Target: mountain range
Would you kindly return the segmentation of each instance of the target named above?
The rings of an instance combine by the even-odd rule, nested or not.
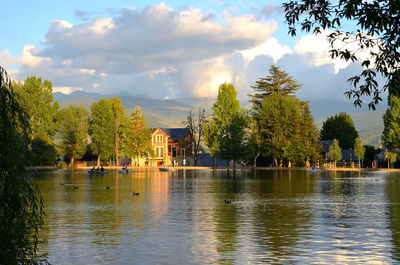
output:
[[[200,108],[204,108],[209,112],[216,99],[212,98],[191,98],[169,99],[156,99],[141,95],[134,96],[126,92],[121,92],[114,94],[107,95],[96,93],[90,93],[82,91],[77,91],[70,94],[64,94],[56,91],[53,95],[54,100],[59,102],[61,107],[72,105],[82,105],[88,109],[92,103],[102,98],[109,98],[118,96],[129,113],[138,103],[145,116],[149,127],[183,127],[182,123],[191,109],[196,112]],[[371,111],[366,108],[355,108],[351,101],[309,101],[310,109],[315,120],[317,127],[321,128],[323,123],[327,117],[334,115],[340,112],[346,112],[352,116],[356,128],[364,144],[368,144],[376,146],[379,144],[383,128],[383,124],[382,117],[387,108],[387,104],[383,104],[377,105],[377,110]],[[244,107],[249,108],[250,104],[246,101],[241,103]]]

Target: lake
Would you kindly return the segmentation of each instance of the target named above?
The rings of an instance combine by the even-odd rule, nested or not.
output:
[[[363,264],[367,263],[386,264],[400,263],[400,174],[384,172],[316,172],[282,170],[278,171],[268,170],[261,171],[245,170],[181,170],[174,172],[147,171],[122,174],[116,172],[101,176],[89,175],[84,171],[71,172],[64,170],[51,171],[40,171],[37,180],[43,195],[46,208],[46,225],[43,235],[47,242],[41,249],[49,253],[49,261],[53,264],[265,264]],[[135,191],[140,195],[133,196]]]

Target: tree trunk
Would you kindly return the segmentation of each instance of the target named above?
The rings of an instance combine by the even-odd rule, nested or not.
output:
[[[256,153],[258,154],[254,157],[253,163],[253,167],[256,168],[257,166],[257,158],[259,157],[260,153]]]
[[[390,169],[390,160],[388,158],[388,169]]]
[[[115,152],[116,156],[116,165],[118,168],[119,162],[119,143],[118,130],[116,130],[115,135],[115,150],[116,154]]]
[[[73,168],[74,164],[74,157],[71,157],[70,163],[70,167]]]
[[[97,162],[97,167],[100,167],[100,155],[98,155]]]
[[[215,169],[216,165],[216,157],[214,156],[212,158],[213,162],[213,166]]]

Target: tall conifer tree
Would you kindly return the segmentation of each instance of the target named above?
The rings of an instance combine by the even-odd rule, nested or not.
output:
[[[294,95],[296,91],[302,86],[295,80],[286,72],[279,69],[279,67],[272,65],[269,70],[270,75],[266,77],[258,79],[255,85],[250,87],[254,88],[255,94],[249,95],[251,98],[250,100],[253,104],[253,109],[256,110],[261,106],[262,102],[265,97],[274,93],[284,95]]]

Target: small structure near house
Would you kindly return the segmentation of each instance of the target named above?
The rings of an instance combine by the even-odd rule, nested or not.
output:
[[[350,163],[358,161],[358,159],[355,155],[355,154],[354,150],[350,149],[351,150],[342,150],[341,153],[342,157],[339,162],[340,165],[340,162]],[[321,140],[320,143],[322,147],[321,148],[321,154],[324,160],[327,161],[330,159],[329,154],[329,147],[333,144],[334,140]]]

